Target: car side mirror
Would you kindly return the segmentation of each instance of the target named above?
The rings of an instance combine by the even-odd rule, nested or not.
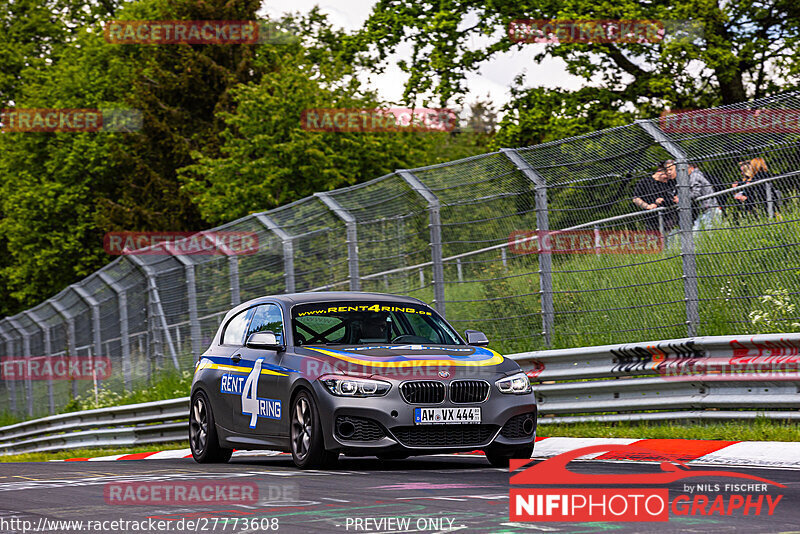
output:
[[[484,346],[488,345],[489,341],[487,337],[483,332],[475,330],[466,330],[465,333],[467,344],[471,345],[480,346]]]
[[[284,346],[278,343],[277,337],[275,333],[271,331],[262,331],[251,334],[246,343],[247,348],[276,350],[279,351],[284,350]]]

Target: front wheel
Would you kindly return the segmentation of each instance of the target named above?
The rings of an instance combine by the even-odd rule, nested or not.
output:
[[[220,447],[212,409],[208,398],[203,391],[198,391],[192,398],[190,412],[189,435],[190,446],[193,458],[199,463],[226,463],[231,457],[233,450],[226,448]]]
[[[302,469],[314,469],[333,466],[338,458],[338,453],[325,450],[319,414],[313,398],[307,391],[302,390],[295,398],[292,404],[291,417],[291,452],[295,465]]]
[[[518,459],[531,459],[533,452],[533,446],[524,447],[517,449],[499,449],[489,446],[485,452],[486,457],[490,464],[495,467],[506,468],[509,466],[509,461],[511,458]]]

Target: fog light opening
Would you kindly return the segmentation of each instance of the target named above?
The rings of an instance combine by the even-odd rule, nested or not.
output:
[[[354,435],[356,430],[354,424],[348,421],[344,421],[339,424],[337,429],[339,435],[344,438],[349,438]]]
[[[526,418],[523,423],[522,428],[525,434],[531,434],[534,430],[534,422],[532,418]]]

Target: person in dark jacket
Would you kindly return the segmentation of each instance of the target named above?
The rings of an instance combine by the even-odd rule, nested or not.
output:
[[[766,195],[766,188],[765,184],[759,184],[747,188],[734,194],[734,198],[744,214],[755,215],[765,211]],[[732,184],[732,188],[751,183],[758,180],[768,177],[766,170],[766,164],[762,158],[756,158],[739,162],[740,171],[742,177],[739,181]]]
[[[642,210],[651,210],[661,207],[669,207],[677,204],[677,196],[674,180],[670,180],[667,168],[662,164],[651,176],[644,178],[634,186],[633,197],[633,203]],[[669,232],[677,220],[675,211],[671,210],[663,214],[665,232]],[[644,222],[647,229],[653,231],[659,230],[658,216],[650,215],[645,217]]]

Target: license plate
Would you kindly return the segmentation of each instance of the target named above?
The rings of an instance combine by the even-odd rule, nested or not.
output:
[[[481,421],[481,409],[477,407],[472,408],[415,408],[414,415],[415,424],[479,424]]]

